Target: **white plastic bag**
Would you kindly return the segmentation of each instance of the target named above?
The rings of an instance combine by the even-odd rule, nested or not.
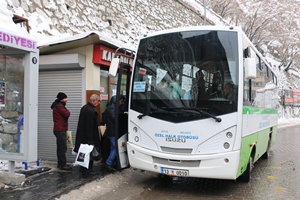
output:
[[[77,164],[84,167],[88,169],[90,158],[90,154],[93,149],[94,146],[92,145],[85,144],[81,144],[79,148],[78,153],[75,160],[75,164]]]
[[[72,155],[77,156],[77,152],[74,151],[74,147],[75,148],[74,146],[72,150]]]

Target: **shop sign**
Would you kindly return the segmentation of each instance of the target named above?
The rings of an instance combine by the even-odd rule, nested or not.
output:
[[[100,98],[101,102],[103,100],[108,100],[108,94],[100,94]]]
[[[103,93],[104,93],[104,89],[105,91],[104,87],[100,87],[100,92]]]
[[[104,46],[102,45],[94,45],[93,56],[93,62],[94,64],[98,64],[108,66],[110,66],[110,64],[115,55],[115,50]],[[122,62],[130,64],[132,67],[133,61],[133,59],[125,56],[121,56],[120,58],[120,62]]]
[[[35,41],[25,38],[15,35],[1,31],[0,32],[0,45],[12,47],[24,50],[31,51],[36,51],[37,46]]]
[[[300,92],[298,91],[293,91],[293,106],[300,106]]]
[[[284,105],[293,105],[294,101],[293,96],[293,91],[291,90],[284,90],[284,97],[285,95],[284,101]]]

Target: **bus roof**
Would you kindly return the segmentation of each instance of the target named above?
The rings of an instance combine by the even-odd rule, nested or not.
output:
[[[205,30],[214,30],[229,31],[227,30],[234,31],[242,31],[241,27],[237,26],[191,26],[187,27],[182,27],[169,29],[158,31],[153,32],[143,36],[142,38],[150,37],[158,35],[170,33],[177,32],[188,31]]]

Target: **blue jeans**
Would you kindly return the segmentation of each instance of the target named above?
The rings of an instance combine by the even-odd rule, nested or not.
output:
[[[110,165],[111,166],[116,164],[116,159],[115,161],[116,155],[116,140],[115,142],[116,138],[114,137],[109,137],[110,143],[110,154],[107,160],[106,159],[106,164]]]

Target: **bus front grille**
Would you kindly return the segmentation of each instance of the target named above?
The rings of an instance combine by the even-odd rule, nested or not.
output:
[[[192,153],[192,149],[178,148],[174,148],[164,147],[162,146],[161,148],[163,152],[175,153],[186,154],[190,154]]]
[[[154,163],[160,164],[163,165],[167,165],[177,167],[199,167],[200,165],[200,160],[191,160],[193,161],[187,160],[173,160],[160,158],[156,157],[152,157]]]

